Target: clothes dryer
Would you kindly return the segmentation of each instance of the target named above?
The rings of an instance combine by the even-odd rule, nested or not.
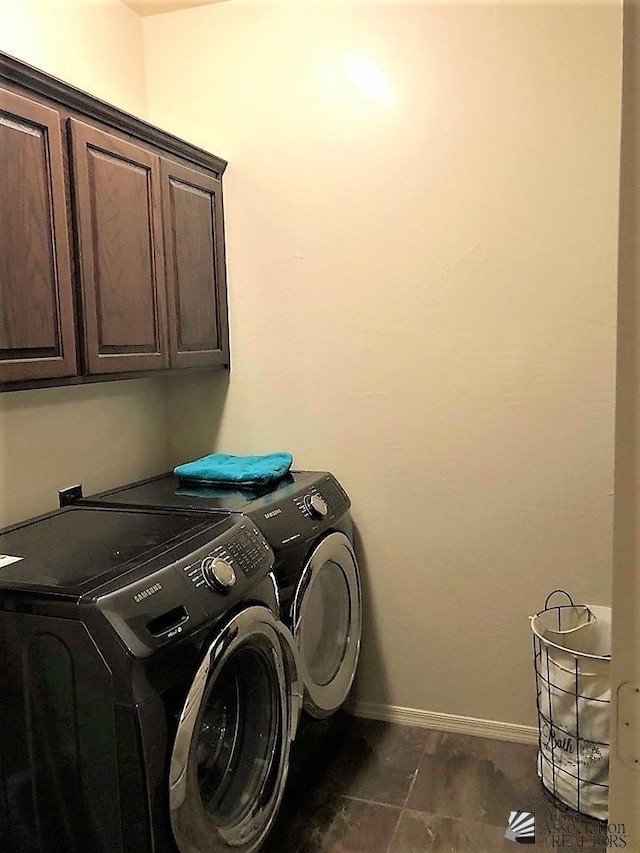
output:
[[[247,517],[72,506],[0,532],[0,665],[2,672],[0,715],[0,849],[34,853],[217,853],[257,851],[268,833],[282,795],[302,700],[295,642],[279,618],[271,547]]]
[[[283,619],[294,635],[299,648],[304,685],[304,707],[312,716],[323,718],[335,712],[346,700],[356,672],[361,640],[362,606],[359,570],[354,548],[349,496],[330,472],[294,471],[277,483],[258,490],[184,483],[172,474],[166,474],[81,499],[85,505],[152,508],[169,512],[216,513],[227,516],[244,515],[260,529],[275,553],[274,571],[280,593]],[[82,487],[75,487],[61,497],[71,494],[73,500],[77,500]]]

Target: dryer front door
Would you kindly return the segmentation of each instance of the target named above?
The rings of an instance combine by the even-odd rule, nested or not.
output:
[[[298,647],[304,682],[304,707],[313,717],[322,718],[334,713],[346,700],[355,675],[359,653],[361,633],[361,593],[357,560],[350,540],[342,532],[333,532],[320,540],[313,550],[303,570],[293,599],[292,614],[293,633]]]
[[[172,829],[180,853],[235,851],[247,853],[258,849],[269,830],[277,812],[287,775],[290,747],[297,725],[301,706],[296,649],[291,635],[267,607],[249,606],[227,622],[210,645],[194,679],[181,714],[170,763],[169,800]]]

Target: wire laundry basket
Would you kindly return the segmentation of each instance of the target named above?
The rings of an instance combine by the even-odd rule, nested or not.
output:
[[[611,608],[576,605],[565,590],[554,590],[546,599],[544,609],[531,618],[533,642],[539,741],[538,774],[545,788],[558,800],[579,812],[601,820],[607,820],[609,792]],[[550,599],[557,593],[564,595],[570,604],[549,607]]]

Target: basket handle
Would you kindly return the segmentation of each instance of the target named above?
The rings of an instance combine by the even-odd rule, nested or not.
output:
[[[567,597],[569,601],[571,606],[575,606],[572,598],[569,593],[562,589],[556,589],[549,594],[545,600],[544,609],[548,609],[548,603],[554,594],[559,593]]]

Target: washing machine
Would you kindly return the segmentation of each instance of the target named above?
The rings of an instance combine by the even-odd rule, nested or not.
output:
[[[361,638],[362,612],[360,577],[354,547],[349,497],[337,479],[329,472],[294,471],[278,482],[257,490],[184,483],[172,474],[165,474],[85,498],[80,485],[61,492],[61,501],[79,501],[86,505],[126,507],[151,507],[169,512],[216,513],[227,516],[244,515],[260,529],[275,553],[274,571],[280,592],[283,619],[295,637],[300,654],[304,687],[304,708],[313,717],[322,718],[334,713],[346,700],[356,672]]]
[[[247,517],[71,506],[0,532],[0,670],[3,676],[0,715],[0,849],[29,853],[248,853],[259,849],[275,817],[287,775],[290,745],[295,733],[302,700],[297,648],[290,632],[279,619],[272,550],[256,526]]]

